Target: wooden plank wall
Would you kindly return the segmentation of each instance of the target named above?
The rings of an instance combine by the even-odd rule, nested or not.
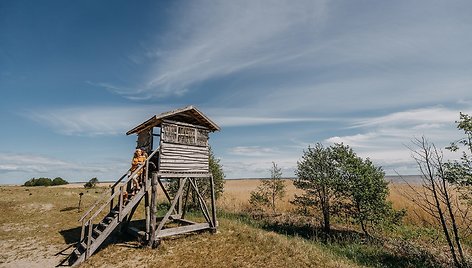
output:
[[[160,172],[169,173],[195,172],[199,173],[204,172],[209,172],[209,148],[206,146],[194,146],[171,143],[163,142],[161,140],[161,149],[159,159],[160,163],[159,170]]]
[[[135,148],[144,148],[144,149],[148,154],[151,150],[152,152],[152,138],[153,140],[152,133],[153,129],[151,128],[138,133],[137,143],[137,147]]]
[[[208,137],[209,131],[206,129],[204,129],[188,126],[188,123],[186,126],[174,124],[167,123],[163,123],[161,127],[161,139],[163,142],[167,142],[180,144],[184,144],[194,146],[201,146],[205,147],[208,146]]]

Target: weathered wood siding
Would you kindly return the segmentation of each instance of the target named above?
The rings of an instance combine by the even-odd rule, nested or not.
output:
[[[205,172],[209,172],[209,148],[206,146],[191,146],[187,145],[163,142],[161,140],[161,146],[159,158],[159,171],[165,173],[170,173]]]
[[[208,135],[209,131],[205,129],[198,128],[184,125],[171,124],[167,123],[163,123],[161,127],[161,141],[165,142],[189,145],[194,146],[199,146],[208,147]]]
[[[152,151],[152,128],[145,130],[138,133],[137,143],[137,147],[135,148],[141,148],[143,149],[148,153]]]

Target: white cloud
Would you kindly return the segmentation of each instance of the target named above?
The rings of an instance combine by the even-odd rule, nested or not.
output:
[[[391,108],[397,108],[400,102],[404,107],[454,101],[468,94],[472,85],[466,66],[471,59],[468,52],[472,38],[463,35],[469,30],[465,23],[457,23],[448,16],[457,11],[452,5],[427,4],[427,12],[436,15],[425,17],[419,3],[403,4],[399,3],[388,5],[388,12],[376,5],[369,6],[341,4],[323,1],[205,1],[187,2],[175,9],[175,19],[170,19],[168,31],[161,34],[154,48],[148,46],[142,54],[155,62],[148,70],[145,79],[132,88],[122,88],[103,84],[108,88],[135,100],[166,96],[182,96],[202,88],[215,79],[238,76],[230,90],[226,84],[218,85],[218,92],[237,89],[239,93],[235,98],[228,98],[226,103],[237,104],[248,108],[269,110],[281,114],[274,119],[284,118],[283,112],[299,117],[305,113],[310,117],[317,113],[334,113]],[[238,124],[238,118],[226,118],[229,125]]]
[[[280,66],[287,62],[299,58],[313,49],[309,42],[301,42],[300,38],[309,37],[315,34],[321,28],[326,15],[326,6],[325,1],[262,1],[258,2],[250,1],[210,1],[203,0],[189,2],[175,10],[174,18],[169,21],[170,26],[167,33],[160,33],[159,44],[165,44],[153,49],[147,49],[143,54],[155,60],[155,64],[148,72],[147,79],[141,83],[140,90],[136,91],[131,89],[117,89],[118,93],[126,95],[134,94],[145,96],[152,95],[158,97],[173,95],[180,96],[192,90],[198,83],[226,76],[243,71],[265,68],[275,65]],[[142,57],[135,55],[131,57],[134,62],[140,62],[135,60]]]
[[[229,153],[235,155],[253,157],[259,157],[264,156],[266,157],[275,155],[280,153],[281,152],[271,147],[251,146],[238,146],[229,149]]]
[[[32,177],[49,177],[53,178],[58,176],[75,181],[93,177],[99,177],[100,179],[115,180],[127,170],[128,166],[128,162],[113,160],[115,161],[91,162],[74,162],[62,160],[57,158],[44,155],[20,153],[14,153],[0,152],[0,174],[9,174],[1,177],[7,177],[12,181],[18,182],[18,178],[21,178],[25,181]]]
[[[369,118],[355,123],[354,127],[378,126],[380,125],[384,126],[391,125],[415,126],[417,129],[432,128],[436,128],[446,124],[451,125],[458,117],[459,111],[455,109],[454,110],[439,106],[434,107],[430,107],[397,112],[392,113],[384,116]]]
[[[293,177],[296,164],[298,159],[295,157],[290,157],[278,156],[280,157],[269,158],[265,157],[246,159],[247,158],[231,159],[222,159],[223,168],[227,177],[232,179],[237,178],[265,178],[270,177],[270,170],[272,167],[272,162],[275,162],[282,171],[284,177]]]
[[[438,144],[446,144],[459,134],[453,123],[458,117],[459,109],[447,108],[456,105],[470,108],[470,68],[472,39],[470,34],[470,16],[455,9],[455,5],[435,3],[371,3],[367,5],[356,3],[337,3],[325,1],[186,1],[170,11],[173,15],[165,32],[159,32],[155,45],[140,46],[144,51],[134,51],[128,58],[136,65],[151,64],[134,86],[117,86],[115,81],[108,83],[89,83],[122,95],[131,100],[155,99],[169,101],[169,107],[136,106],[130,107],[80,107],[49,109],[37,109],[28,113],[28,117],[61,133],[72,135],[113,135],[122,133],[156,113],[174,109],[172,101],[205,103],[202,111],[222,127],[263,126],[269,128],[276,124],[307,124],[303,129],[277,129],[282,139],[291,140],[297,147],[297,152],[273,148],[266,144],[278,142],[274,139],[261,146],[249,146],[265,138],[259,129],[249,133],[253,143],[249,143],[247,138],[234,139],[223,160],[232,174],[262,174],[270,168],[271,160],[280,161],[288,169],[293,169],[299,157],[299,150],[318,138],[327,142],[344,142],[354,147],[362,157],[369,157],[389,168],[396,166],[408,170],[409,153],[404,146],[415,136],[425,135]],[[315,123],[336,125],[318,136],[310,129],[318,127]],[[288,157],[277,156],[278,149],[292,155]],[[15,168],[4,164],[5,171]],[[374,116],[388,110],[388,115]]]
[[[121,135],[138,124],[148,119],[154,115],[181,107],[144,105],[120,106],[114,106],[92,106],[57,108],[38,108],[34,110],[23,112],[22,115],[34,121],[50,128],[59,133],[67,135],[92,136],[109,135]],[[220,126],[225,127],[248,126],[308,122],[320,122],[340,120],[339,118],[303,117],[298,118],[288,117],[267,116],[264,111],[253,109],[245,109],[203,108],[198,107]],[[236,114],[239,116],[234,116],[230,114]]]
[[[54,108],[39,108],[32,111],[23,112],[24,116],[43,125],[50,127],[55,131],[62,134],[69,135],[95,136],[104,135],[122,135],[128,130],[153,116],[154,115],[169,109],[168,107],[158,106],[160,107],[145,105],[139,106],[100,106],[78,107]]]
[[[36,155],[5,153],[0,153],[0,162],[2,163],[0,166],[0,172],[4,172],[17,171],[41,173],[46,172],[51,168],[66,168],[72,166],[68,163],[60,160],[47,157],[43,156]]]
[[[392,113],[387,115],[358,120],[354,120],[352,130],[359,132],[353,135],[339,136],[333,136],[324,141],[328,143],[343,143],[349,145],[361,156],[371,158],[376,164],[384,166],[387,173],[394,174],[394,170],[401,170],[409,174],[415,174],[418,172],[411,157],[411,152],[409,147],[412,147],[412,140],[423,136],[438,146],[438,148],[443,148],[453,141],[459,138],[461,134],[455,127],[454,121],[458,119],[460,110],[442,107],[430,107],[428,108],[416,109]],[[446,158],[456,157],[455,155],[445,150],[444,151]]]
[[[242,126],[263,125],[274,124],[291,123],[310,122],[329,121],[329,118],[287,118],[269,117],[247,116],[215,116],[214,118],[216,122],[220,122],[221,126],[233,127],[234,126]],[[245,113],[242,108],[240,114]]]

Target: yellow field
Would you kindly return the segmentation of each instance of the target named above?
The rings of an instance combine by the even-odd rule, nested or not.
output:
[[[249,200],[251,191],[255,191],[260,184],[260,180],[226,180],[223,196],[218,200],[218,206],[228,211],[235,212],[243,211],[249,207]],[[287,212],[293,209],[293,205],[289,201],[293,199],[295,194],[301,194],[300,190],[296,189],[291,180],[285,180],[286,190],[286,195],[281,202],[280,200],[276,205],[280,211]]]
[[[250,192],[256,190],[258,185],[260,185],[260,180],[226,180],[223,197],[218,200],[218,206],[228,211],[235,212],[245,211],[249,206]],[[413,201],[408,199],[408,192],[410,195],[414,193],[405,183],[391,183],[389,187],[390,193],[388,200],[392,202],[394,208],[398,210],[403,209],[407,209],[407,214],[404,220],[407,223],[421,225],[432,222],[433,220],[430,215],[421,210]],[[292,180],[285,180],[286,190],[286,195],[282,201],[279,201],[276,205],[279,212],[288,212],[295,207],[289,201],[294,199],[295,194],[300,194],[304,191],[295,188]],[[420,189],[420,185],[413,185],[416,189]]]

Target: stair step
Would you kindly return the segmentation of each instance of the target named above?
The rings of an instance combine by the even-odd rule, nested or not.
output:
[[[94,233],[97,237],[101,235],[103,233],[101,231],[96,228],[93,229],[93,235]]]
[[[79,247],[83,249],[85,251],[87,247],[86,243],[85,242],[81,242],[79,245]]]
[[[114,215],[118,215],[119,213],[120,212],[116,210],[112,210],[111,212],[110,210],[110,214]]]
[[[104,229],[106,229],[109,225],[109,223],[101,222],[97,225],[100,227]]]
[[[73,255],[74,253],[77,258],[83,253],[81,252],[80,252],[77,248],[73,251]]]
[[[77,255],[77,254],[75,251],[71,253],[68,258],[68,262],[69,266],[71,266],[76,262],[80,255]]]

